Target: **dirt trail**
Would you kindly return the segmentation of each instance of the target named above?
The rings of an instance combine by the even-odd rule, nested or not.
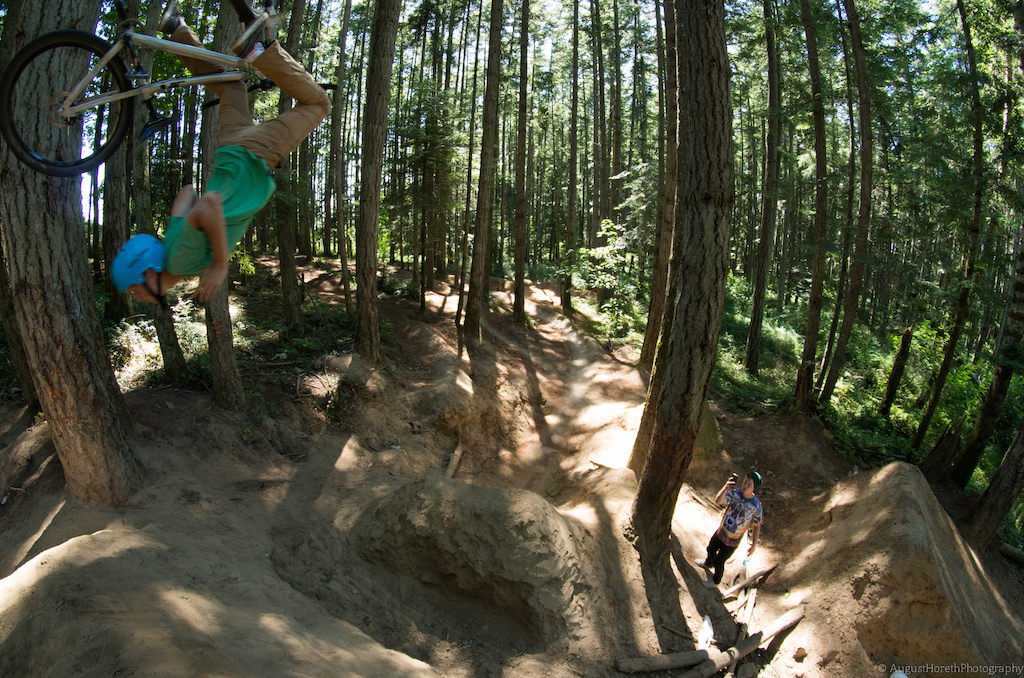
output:
[[[625,466],[639,422],[646,387],[638,370],[578,331],[558,313],[555,291],[534,286],[526,306],[532,327],[516,327],[505,312],[489,315],[484,324],[486,342],[472,354],[462,351],[451,321],[456,299],[442,283],[424,316],[408,301],[382,300],[381,311],[396,333],[382,370],[349,353],[287,373],[297,389],[264,394],[274,416],[220,411],[202,394],[166,389],[127,394],[138,428],[132,444],[150,476],[132,506],[112,511],[68,501],[42,425],[23,433],[14,444],[36,474],[0,508],[0,631],[0,676],[256,676],[301,675],[507,677],[615,676],[614,660],[684,649],[708,613],[722,642],[731,642],[728,609],[692,565],[719,520],[710,498],[731,471],[755,466],[768,478],[759,493],[767,510],[762,542],[751,566],[783,564],[758,597],[754,623],[762,625],[803,601],[809,608],[805,621],[751,663],[765,676],[877,676],[874,662],[962,654],[966,660],[1021,656],[1021,577],[995,559],[963,551],[945,521],[914,520],[914,511],[933,511],[929,490],[902,470],[852,476],[818,425],[791,414],[746,418],[716,410],[724,445],[694,459],[674,521],[678,544],[670,576],[679,585],[678,625],[668,630],[650,608],[635,551],[622,535],[637,482]],[[903,604],[916,615],[919,655],[900,657],[899,608]],[[893,543],[927,543],[932,538],[950,543],[944,551],[911,550],[909,561]],[[323,300],[340,293],[329,277],[306,274]],[[888,575],[927,569],[908,594]],[[993,642],[974,642],[962,631],[999,625]],[[843,565],[836,561],[854,539],[865,557]],[[439,481],[457,449],[463,455],[453,481]],[[883,505],[899,487],[915,501]],[[928,528],[893,533],[889,523]],[[324,416],[329,400],[337,407],[338,422]],[[497,292],[497,304],[510,308],[508,293]],[[738,558],[727,569],[727,581],[738,574]],[[984,609],[968,610],[963,600],[981,601]],[[553,610],[566,614],[564,633]],[[865,530],[879,516],[895,517]]]

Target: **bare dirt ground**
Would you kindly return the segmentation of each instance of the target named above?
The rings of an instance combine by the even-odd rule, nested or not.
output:
[[[628,352],[601,347],[558,314],[556,291],[535,286],[527,305],[531,328],[509,323],[510,295],[501,291],[485,325],[485,344],[463,351],[451,321],[458,298],[441,282],[424,316],[408,301],[382,300],[381,311],[396,335],[379,367],[353,354],[326,356],[319,364],[257,367],[245,379],[255,387],[268,372],[286,375],[289,386],[262,391],[245,414],[219,410],[201,393],[162,388],[125,394],[137,424],[132,447],[147,469],[147,482],[128,508],[86,506],[67,497],[45,423],[30,427],[0,453],[0,676],[511,676],[522,677],[616,676],[616,660],[693,649],[706,614],[722,647],[735,640],[734,603],[701,585],[701,571],[692,565],[719,521],[712,499],[730,472],[757,467],[767,478],[759,493],[767,512],[761,542],[748,569],[779,564],[756,598],[754,630],[802,603],[807,615],[793,630],[743,661],[739,676],[888,676],[890,666],[1024,664],[1024,576],[997,556],[976,555],[965,546],[915,467],[900,464],[857,473],[832,451],[828,435],[814,422],[787,413],[745,417],[712,408],[721,438],[696,454],[676,511],[674,554],[656,596],[650,596],[636,552],[623,535],[637,482],[626,463],[642,410],[646,384]],[[309,272],[306,288],[324,300],[338,293],[328,277]],[[730,561],[726,583],[739,575],[741,555]]]

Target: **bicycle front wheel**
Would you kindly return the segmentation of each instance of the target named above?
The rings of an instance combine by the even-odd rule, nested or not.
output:
[[[62,113],[61,106],[70,91],[112,47],[106,42],[91,33],[70,29],[47,33],[32,41],[16,54],[0,82],[0,130],[15,156],[31,169],[53,176],[71,176],[95,169],[115,151],[126,135],[133,118],[134,99],[129,98],[90,107],[71,117]],[[106,94],[131,90],[122,60],[116,56],[93,78],[75,104]]]

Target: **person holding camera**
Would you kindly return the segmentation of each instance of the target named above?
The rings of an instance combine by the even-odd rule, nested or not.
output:
[[[735,553],[749,527],[750,539],[750,546],[747,553],[748,558],[755,552],[763,519],[763,508],[754,491],[762,484],[762,476],[756,471],[751,471],[745,477],[739,490],[735,487],[740,477],[734,472],[718,493],[715,500],[717,505],[726,507],[721,523],[711,538],[707,547],[707,558],[695,560],[697,565],[709,571],[713,570],[713,576],[704,580],[704,585],[710,588],[720,584],[724,574],[725,562]]]

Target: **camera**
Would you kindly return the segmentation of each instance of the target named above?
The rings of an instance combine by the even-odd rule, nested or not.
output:
[[[739,482],[739,475],[736,473],[732,473],[730,478],[733,482],[734,484],[738,484]]]

